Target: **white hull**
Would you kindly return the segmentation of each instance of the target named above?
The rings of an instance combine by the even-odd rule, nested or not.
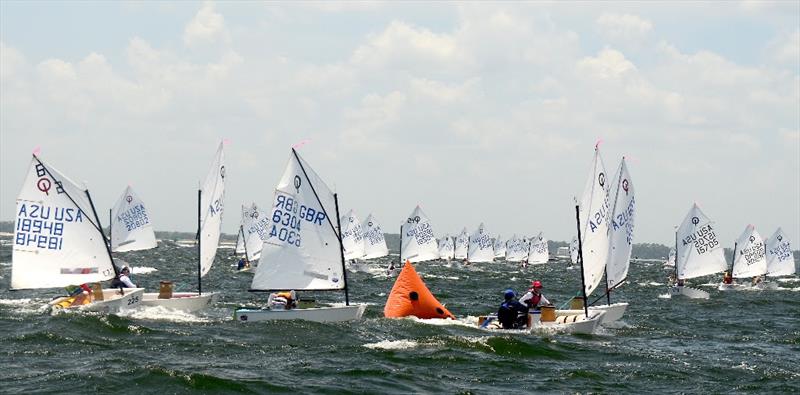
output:
[[[209,306],[215,302],[219,294],[215,292],[205,293],[199,295],[195,292],[174,292],[171,299],[158,299],[159,293],[144,293],[141,305],[146,307],[159,306],[169,309],[191,312],[203,309]]]
[[[683,287],[675,286],[671,286],[670,289],[670,294],[672,297],[679,296],[683,296],[687,297],[691,299],[710,299],[710,293],[698,289],[682,286]]]
[[[144,288],[122,288],[123,294],[120,294],[120,289],[103,289],[103,294],[104,300],[100,301],[94,301],[88,304],[84,305],[67,307],[66,309],[76,309],[84,311],[88,311],[110,313],[114,313],[122,310],[135,309],[140,305],[143,299]],[[54,300],[48,303],[53,310],[62,309],[57,304],[70,298],[65,296]]]
[[[601,311],[590,311],[588,319],[585,315],[583,309],[575,314],[571,311],[567,310],[556,310],[556,321],[552,322],[540,322],[540,311],[535,311],[530,313],[531,325],[530,329],[510,330],[504,330],[497,321],[494,314],[487,317],[487,319],[492,320],[488,325],[484,324],[481,328],[496,331],[522,332],[533,334],[551,333],[556,332],[560,333],[583,334],[593,334],[603,319],[605,312]]]
[[[302,320],[318,322],[339,322],[360,319],[366,308],[367,304],[358,304],[356,305],[309,308],[298,308],[289,310],[251,309],[237,309],[234,313],[234,320],[242,322],[262,321],[277,320]]]
[[[602,317],[600,324],[608,324],[620,320],[628,308],[629,304],[625,302],[621,303],[616,303],[609,305],[590,306],[589,309],[590,314],[593,312],[602,311],[605,313]],[[556,314],[585,314],[583,310],[556,310]]]
[[[580,310],[579,314],[561,314],[556,310],[556,322],[540,322],[538,312],[532,314],[533,318],[531,332],[542,331],[556,331],[574,334],[594,334],[596,330],[600,325],[603,320],[606,313],[603,311],[593,311],[589,310],[589,317],[586,317],[584,312]]]

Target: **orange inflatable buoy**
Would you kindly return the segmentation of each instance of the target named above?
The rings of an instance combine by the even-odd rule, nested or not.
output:
[[[384,311],[384,316],[388,318],[397,318],[409,316],[415,316],[422,319],[437,318],[455,318],[432,294],[419,276],[410,262],[406,261],[388,297]]]

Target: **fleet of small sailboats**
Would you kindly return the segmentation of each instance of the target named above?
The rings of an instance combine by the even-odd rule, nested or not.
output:
[[[119,276],[112,254],[158,247],[148,210],[129,185],[109,212],[109,238],[104,233],[87,189],[71,181],[34,154],[23,187],[18,197],[11,283],[13,289],[69,287],[76,284],[93,284],[90,293],[86,286],[71,295],[55,298],[51,307],[111,312],[143,306],[156,306],[192,312],[211,305],[218,293],[202,291],[202,279],[212,268],[220,241],[225,192],[224,142],[219,145],[214,161],[198,192],[197,292],[173,292],[169,282],[157,293],[145,293],[142,288],[103,289],[98,283]],[[267,307],[235,309],[236,321],[253,321],[299,319],[323,322],[354,320],[362,317],[367,305],[349,303],[346,263],[381,258],[390,255],[383,231],[371,213],[362,223],[353,209],[339,216],[338,198],[293,147],[282,177],[275,189],[269,215],[253,204],[243,207],[235,252],[256,265],[250,291],[271,293]],[[623,157],[613,180],[609,183],[599,148],[595,146],[591,172],[576,208],[577,235],[567,247],[559,247],[556,257],[580,265],[582,288],[572,309],[547,308],[530,312],[528,331],[543,329],[577,333],[593,333],[599,325],[621,320],[629,303],[611,303],[612,292],[626,283],[632,250],[636,208],[634,185]],[[455,238],[448,235],[436,240],[430,218],[417,206],[400,226],[399,266],[404,266],[386,305],[386,316],[416,315],[420,318],[453,318],[424,285],[411,263],[455,259],[474,264],[502,260],[534,265],[545,264],[550,260],[549,242],[542,232],[531,238],[514,234],[506,242],[499,234],[492,239],[482,222],[471,235],[465,227]],[[687,286],[684,281],[725,271],[729,267],[712,222],[695,203],[676,231],[674,247],[666,264],[675,266],[670,295],[709,299],[710,293]],[[719,290],[777,287],[765,278],[792,275],[796,269],[789,241],[780,227],[766,240],[749,224],[734,245],[730,273],[734,279],[754,279],[751,286],[724,280]],[[344,303],[285,305],[271,305],[274,295],[305,291],[344,291]],[[605,290],[593,301],[589,298],[603,281]],[[419,301],[420,294],[425,294],[425,308]]]

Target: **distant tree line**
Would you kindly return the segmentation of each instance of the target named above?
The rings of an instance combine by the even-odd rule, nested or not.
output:
[[[637,259],[667,259],[671,246],[654,243],[639,243],[633,245],[632,258]],[[196,234],[191,232],[164,231],[155,231],[156,237],[163,240],[190,240],[195,239]],[[400,244],[400,234],[385,234],[385,238],[389,249],[394,253],[398,253]],[[569,242],[551,240],[549,243],[550,254],[554,254],[558,247],[569,246]],[[0,221],[0,232],[5,232],[12,233],[14,230],[14,221]],[[226,234],[222,233],[221,241],[236,242],[237,234]],[[732,255],[732,249],[725,248],[725,255],[730,263]],[[800,250],[794,250],[795,261],[800,260]]]

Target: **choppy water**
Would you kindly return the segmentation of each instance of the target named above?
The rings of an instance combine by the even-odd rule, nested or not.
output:
[[[350,301],[370,303],[362,321],[332,324],[293,322],[240,323],[231,320],[234,307],[260,304],[267,295],[247,293],[252,274],[234,272],[231,250],[220,250],[214,268],[204,280],[204,290],[221,291],[221,300],[211,309],[195,315],[148,309],[120,316],[71,313],[51,315],[39,309],[58,290],[8,291],[10,276],[10,245],[0,246],[0,393],[56,392],[171,393],[203,392],[269,393],[403,393],[616,392],[639,393],[664,392],[755,392],[800,393],[800,279],[793,277],[781,282],[781,290],[720,293],[708,285],[712,300],[669,299],[664,284],[667,272],[657,263],[633,263],[627,283],[613,299],[632,303],[620,326],[592,336],[553,334],[545,337],[483,331],[467,325],[477,316],[495,310],[501,299],[500,292],[508,286],[522,291],[534,277],[543,281],[548,298],[563,303],[579,286],[579,272],[559,263],[520,269],[505,263],[481,264],[463,269],[448,268],[441,262],[416,266],[432,291],[462,322],[423,322],[412,319],[391,320],[382,318],[382,308],[394,280],[381,274],[349,273]],[[159,279],[177,280],[179,290],[195,289],[195,249],[162,244],[158,250],[121,254],[134,268],[134,282],[156,291]],[[342,301],[342,293],[319,293],[318,300]],[[714,277],[694,284],[717,282]],[[385,267],[386,259],[375,265]]]

